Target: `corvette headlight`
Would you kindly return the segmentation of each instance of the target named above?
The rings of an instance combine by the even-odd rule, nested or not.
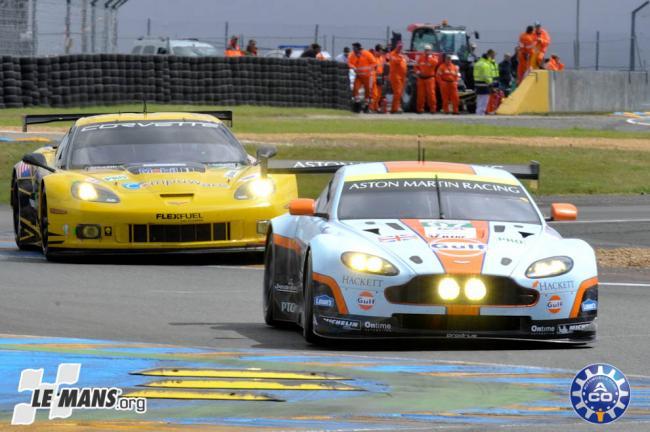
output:
[[[263,179],[261,178],[253,180],[242,185],[236,190],[234,197],[239,200],[254,199],[264,199],[270,197],[275,191],[275,186],[272,180],[267,178]]]
[[[564,256],[557,256],[539,260],[530,265],[526,271],[526,277],[531,278],[542,278],[556,276],[564,274],[570,271],[573,266],[573,261],[571,258]]]
[[[389,276],[397,275],[399,272],[395,266],[388,261],[382,258],[376,256],[358,252],[344,252],[341,257],[342,262],[349,268],[358,272],[375,274]]]
[[[118,196],[107,188],[87,182],[76,182],[72,184],[71,192],[72,196],[80,200],[94,202],[115,203],[119,203],[120,201]]]

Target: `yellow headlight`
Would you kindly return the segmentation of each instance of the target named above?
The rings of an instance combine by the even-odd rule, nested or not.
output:
[[[460,292],[460,287],[456,281],[452,278],[444,278],[439,282],[438,289],[438,293],[440,297],[444,300],[454,300],[459,296]]]
[[[375,274],[387,276],[393,276],[398,274],[399,272],[395,266],[385,259],[372,255],[359,252],[344,252],[341,257],[342,262],[349,268],[355,271],[359,272]]]
[[[274,185],[272,181],[268,179],[258,179],[251,181],[249,188],[251,192],[255,197],[260,198],[268,198],[274,191]]]
[[[80,183],[77,188],[77,194],[80,200],[91,201],[97,200],[98,196],[98,193],[95,187],[90,183]]]
[[[486,286],[483,281],[477,278],[471,278],[466,281],[464,291],[465,295],[469,300],[473,301],[477,301],[482,299],[486,296],[487,292]]]

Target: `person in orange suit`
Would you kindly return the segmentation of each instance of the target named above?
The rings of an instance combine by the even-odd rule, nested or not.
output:
[[[558,55],[553,54],[546,64],[545,67],[546,70],[555,71],[562,71],[565,69],[565,65],[561,62],[561,60]]]
[[[375,82],[373,82],[373,93],[371,103],[369,109],[372,111],[379,111],[380,107],[380,102],[382,98],[382,93],[384,78],[384,68],[386,61],[385,49],[379,44],[377,44],[372,52],[375,57],[376,61],[376,69]]]
[[[432,46],[427,43],[424,47],[424,53],[420,54],[416,59],[415,72],[417,79],[417,96],[416,111],[419,113],[424,113],[425,101],[431,113],[437,113],[436,88],[436,71],[438,63],[437,57],[432,52]]]
[[[540,21],[535,23],[534,31],[536,39],[535,55],[533,56],[531,67],[534,69],[541,68],[545,56],[549,46],[551,42],[551,38],[548,32],[542,27]]]
[[[361,43],[356,42],[352,45],[353,49],[348,58],[348,64],[349,68],[353,69],[355,73],[355,80],[353,86],[353,95],[355,101],[359,101],[359,92],[362,86],[364,89],[366,106],[369,106],[372,95],[373,82],[375,78],[376,61],[375,57],[370,51],[362,49]]]
[[[458,82],[461,76],[458,67],[452,61],[451,56],[445,54],[443,57],[443,63],[438,67],[436,75],[442,98],[442,108],[444,113],[449,114],[449,104],[452,104],[454,114],[459,114],[459,105]]]
[[[244,55],[244,54],[241,50],[238,44],[238,37],[234,36],[232,36],[225,51],[225,56],[228,57],[240,57]]]
[[[529,70],[531,66],[531,62],[537,42],[533,26],[528,26],[525,32],[520,35],[519,40],[518,62],[517,77],[517,84],[521,83],[526,74]]]
[[[390,52],[388,56],[389,72],[389,78],[393,94],[391,113],[397,113],[401,111],[401,101],[407,76],[408,66],[408,58],[402,53],[403,45],[400,40],[396,45],[394,50]]]

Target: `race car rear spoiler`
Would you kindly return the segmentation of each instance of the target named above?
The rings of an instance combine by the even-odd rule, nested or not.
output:
[[[272,159],[268,161],[268,173],[273,174],[321,174],[334,173],[340,168],[344,166],[365,163],[360,161],[342,161],[310,160],[274,160]],[[509,172],[518,179],[527,180],[539,180],[540,176],[540,163],[536,161],[532,161],[528,164],[514,165],[488,164],[483,166],[502,169]]]
[[[63,114],[43,114],[25,115],[23,118],[23,132],[27,132],[28,125],[51,123],[55,122],[74,121],[87,117],[110,114],[115,114],[113,113],[74,113],[70,114],[67,113]],[[224,122],[231,127],[233,126],[233,115],[232,111],[229,110],[225,111],[188,111],[188,113],[210,115],[215,117]]]

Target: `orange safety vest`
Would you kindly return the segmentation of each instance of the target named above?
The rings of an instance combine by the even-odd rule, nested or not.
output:
[[[405,76],[407,72],[408,68],[407,63],[407,58],[404,54],[398,53],[395,49],[389,53],[388,58],[388,62],[390,70],[390,75],[398,75]]]
[[[420,78],[430,78],[435,76],[436,72],[436,68],[438,64],[438,60],[437,57],[431,54],[431,55],[420,54],[417,58],[416,63],[416,69],[420,74]]]
[[[438,68],[437,72],[437,76],[440,81],[445,82],[458,82],[460,75],[458,67],[454,63],[448,64],[445,62]]]
[[[520,35],[519,40],[520,53],[524,55],[528,55],[532,54],[534,49],[537,42],[536,34],[529,34],[524,32]]]
[[[243,53],[238,45],[233,46],[229,45],[226,49],[225,52],[225,56],[228,57],[239,57],[243,56]]]
[[[375,71],[377,63],[374,55],[370,51],[366,50],[362,50],[360,54],[358,55],[352,51],[348,56],[348,63],[349,67],[355,70],[357,76],[369,76]]]
[[[551,42],[551,38],[547,31],[545,29],[541,28],[539,33],[536,32],[535,34],[537,42],[537,45],[542,52],[545,52],[548,48]]]

